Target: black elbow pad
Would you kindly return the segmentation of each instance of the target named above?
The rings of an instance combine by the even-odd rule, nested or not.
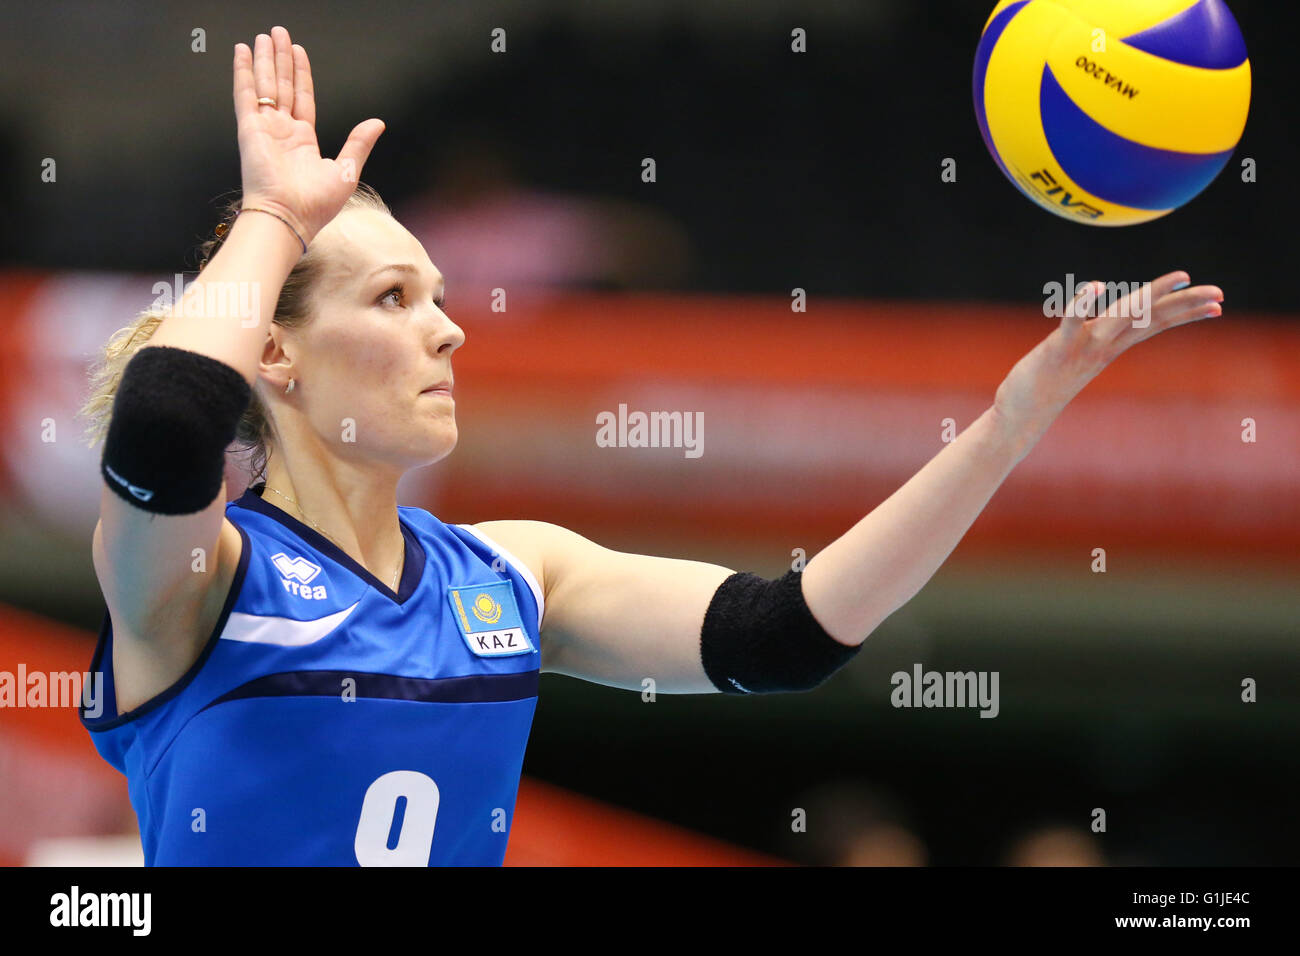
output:
[[[815,620],[804,599],[801,586],[802,573],[792,571],[773,581],[748,572],[738,572],[721,583],[706,612],[701,635],[701,658],[706,675],[721,692],[736,694],[805,691],[820,685],[859,652],[862,646],[849,646],[836,641]]]
[[[126,364],[115,398],[100,467],[107,485],[126,501],[143,510],[170,515],[194,513],[210,505],[220,491],[224,473],[224,452],[234,439],[239,422],[252,397],[250,387],[240,372],[223,362],[192,351],[165,346],[144,347]]]

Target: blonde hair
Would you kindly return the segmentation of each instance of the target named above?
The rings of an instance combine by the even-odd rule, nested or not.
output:
[[[104,347],[101,356],[90,366],[88,396],[78,414],[89,422],[85,432],[86,443],[92,447],[106,437],[116,395],[125,367],[133,356],[145,346],[171,308],[155,304],[141,313],[129,324],[113,334]],[[280,292],[272,322],[286,328],[297,328],[306,324],[311,317],[311,297],[328,265],[319,246],[312,244],[293,267]],[[266,463],[273,446],[273,422],[254,389],[250,402],[239,423],[235,442],[249,457],[249,467],[254,480],[264,476]],[[242,200],[239,196],[226,202],[222,218],[225,228],[218,227],[213,237],[200,245],[200,272],[220,247],[239,211]],[[374,188],[359,182],[356,189],[340,210],[369,209],[393,215]]]

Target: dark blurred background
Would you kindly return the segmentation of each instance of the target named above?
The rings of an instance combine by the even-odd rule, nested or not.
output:
[[[786,293],[794,285],[825,295],[1018,301],[1036,297],[1046,274],[1134,278],[1180,266],[1230,289],[1234,308],[1290,311],[1293,299],[1288,266],[1300,251],[1293,224],[1300,209],[1291,168],[1299,146],[1289,36],[1277,4],[1236,0],[1230,4],[1248,41],[1255,90],[1246,134],[1221,178],[1178,214],[1129,230],[1084,229],[1041,212],[1004,181],[985,150],[973,119],[970,80],[974,48],[991,2],[720,2],[380,3],[170,5],[64,3],[26,8],[6,21],[0,156],[9,226],[0,240],[7,262],[52,268],[168,270],[196,265],[182,255],[215,224],[214,197],[239,184],[228,60],[232,42],[249,41],[266,18],[289,20],[311,55],[318,88],[320,140],[335,152],[355,122],[378,115],[388,126],[364,173],[396,207],[470,187],[468,171],[529,190],[646,205],[682,228],[690,251],[681,271],[598,278],[589,284],[721,292]],[[60,159],[58,188],[28,188],[22,174],[48,155]],[[640,162],[649,155],[659,163],[656,184],[640,182]],[[191,53],[188,35],[198,27],[207,30],[207,54]],[[808,54],[790,54],[790,30],[807,30]],[[1258,182],[1240,182],[1239,160],[1257,159]],[[939,181],[944,158],[957,160],[958,183]],[[490,51],[490,30],[506,29],[506,54]]]
[[[1297,426],[1292,275],[1298,253],[1293,46],[1283,4],[1230,0],[1250,50],[1255,87],[1247,131],[1222,176],[1181,211],[1125,230],[1088,228],[1044,213],[1002,178],[981,141],[970,102],[971,57],[992,2],[384,2],[367,3],[51,4],[7,8],[0,48],[0,250],[10,308],[9,335],[29,350],[6,366],[12,427],[1,529],[0,601],[75,629],[87,662],[103,608],[88,556],[98,492],[95,457],[66,443],[47,450],[30,437],[46,413],[70,422],[85,364],[109,333],[150,302],[150,284],[193,269],[222,197],[240,184],[230,85],[231,46],[282,23],[312,57],[323,151],[334,155],[355,122],[378,115],[388,126],[364,172],[448,277],[448,312],[488,343],[487,290],[499,285],[564,293],[577,329],[596,338],[626,333],[604,295],[641,297],[663,367],[701,348],[702,315],[731,318],[710,341],[725,379],[745,373],[724,336],[785,335],[793,362],[834,352],[855,321],[873,329],[926,310],[1015,356],[1031,346],[1044,283],[1075,277],[1136,281],[1178,268],[1226,290],[1224,325],[1250,320],[1239,363],[1221,371],[1189,358],[1163,394],[1142,387],[1180,347],[1134,359],[1095,418],[1079,417],[999,494],[986,548],[976,531],[919,597],[883,625],[854,665],[813,694],[749,698],[641,696],[554,676],[544,678],[525,774],[771,856],[809,863],[1033,863],[1278,864],[1300,859],[1287,788],[1300,728],[1295,470]],[[509,416],[510,388],[481,394],[501,415],[465,429],[459,463],[413,487],[411,500],[455,521],[518,516],[559,520],[616,548],[688,556],[779,575],[795,546],[814,551],[873,507],[936,451],[937,424],[833,505],[795,483],[780,507],[729,500],[735,484],[770,484],[781,455],[745,453],[814,431],[828,445],[802,464],[819,475],[859,434],[837,395],[803,424],[753,425],[703,499],[689,479],[658,471],[654,502],[586,488]],[[1000,670],[1001,716],[891,709],[889,674],[919,661],[931,668]],[[894,407],[980,409],[1010,362],[890,384]],[[1199,486],[1198,428],[1235,430],[1246,414],[1272,422],[1273,464],[1219,468]],[[513,498],[480,480],[492,453],[474,433],[519,441],[550,463],[553,494]],[[590,450],[588,407],[612,407],[641,379],[649,395],[678,396],[611,344],[611,386],[555,413],[556,432],[583,430],[566,462]],[[0,777],[40,802],[22,749],[4,750],[0,712]],[[824,328],[787,313],[793,288],[843,308]],[[1126,542],[1104,584],[1087,572],[1090,548]],[[546,344],[547,332],[526,315],[514,341]],[[1218,507],[1253,507],[1253,526],[1215,518]],[[1213,357],[1214,330],[1175,331]],[[1098,468],[1083,491],[1071,484],[1083,455]],[[1242,678],[1260,680],[1260,703],[1240,703]],[[1095,807],[1107,808],[1108,832],[1088,832]],[[793,28],[807,29],[807,54],[790,53]],[[11,837],[0,858],[23,860],[28,847]],[[97,821],[66,832],[108,833],[121,823]],[[879,435],[912,428],[890,410]],[[809,812],[809,835],[791,831],[796,808]],[[1258,181],[1242,183],[1239,162],[1256,159]],[[1154,469],[1123,471],[1146,448]],[[57,160],[57,182],[40,181],[44,159]],[[944,159],[957,161],[957,182],[940,181]],[[506,53],[491,52],[493,29],[506,30]],[[641,181],[643,158],[656,160],[656,182]],[[205,30],[206,53],[191,50],[194,30]],[[67,748],[91,746],[75,726]],[[890,353],[861,356],[889,370]],[[8,625],[17,649],[28,624]],[[884,394],[860,386],[867,407]]]

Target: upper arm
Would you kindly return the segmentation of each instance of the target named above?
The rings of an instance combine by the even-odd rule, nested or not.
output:
[[[128,685],[166,686],[193,662],[222,603],[242,544],[237,528],[225,518],[225,487],[205,509],[189,515],[160,515],[134,507],[105,486],[101,491],[100,519],[92,539],[92,557],[113,625],[115,671],[126,660],[130,671],[146,670],[148,674],[123,674]]]
[[[613,551],[559,526],[539,521],[490,521],[475,526],[526,562],[540,583],[546,600],[542,631],[542,671],[561,673],[616,687],[641,690],[646,678],[653,679],[655,691],[667,693],[709,693],[718,691],[702,669],[700,639],[704,615],[718,587],[734,570],[703,562]]]

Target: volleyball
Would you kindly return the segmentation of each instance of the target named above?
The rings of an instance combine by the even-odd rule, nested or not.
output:
[[[1244,130],[1251,94],[1251,77],[1245,42],[1236,21],[1223,0],[1001,0],[986,23],[976,53],[973,75],[974,106],[982,138],[999,168],[1026,196],[1052,212],[1076,222],[1099,226],[1133,225],[1162,217],[1197,196],[1225,167]]]

